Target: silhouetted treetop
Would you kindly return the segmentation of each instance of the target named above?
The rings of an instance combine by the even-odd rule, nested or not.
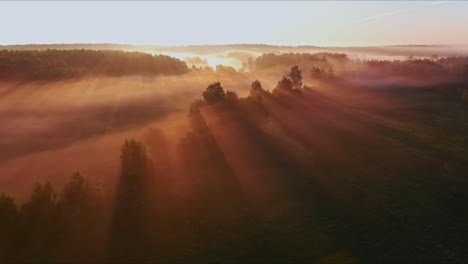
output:
[[[229,89],[226,93],[226,99],[229,101],[235,101],[239,100],[239,98],[238,94],[234,91],[229,91]]]
[[[17,204],[14,198],[10,196],[0,192],[0,263],[4,259],[11,254],[12,243],[16,238],[19,224],[20,216],[20,212]]]
[[[147,169],[148,159],[145,147],[142,143],[133,139],[127,139],[122,147],[121,152],[121,176],[124,177],[135,175],[140,175],[145,173],[143,172]]]
[[[280,91],[292,91],[294,89],[294,85],[291,79],[285,76],[282,76],[284,77],[280,80],[275,88],[276,89]]]
[[[43,184],[36,184],[29,200],[25,205],[25,210],[33,212],[39,212],[48,208],[55,206],[57,201],[57,194],[50,182],[47,182]]]
[[[250,92],[251,95],[256,94],[263,91],[262,85],[261,85],[260,81],[256,80],[252,82]]]
[[[210,84],[203,93],[202,95],[204,100],[208,103],[213,103],[224,99],[226,95],[222,86],[220,82],[216,82],[211,84]]]
[[[74,207],[89,200],[89,199],[94,198],[94,191],[91,183],[89,179],[82,176],[79,172],[75,172],[72,176],[70,181],[65,185],[61,200],[62,205],[68,207]]]
[[[11,226],[11,225],[15,224],[16,218],[17,218],[19,213],[19,209],[17,204],[14,198],[9,195],[2,193],[0,193],[0,230],[2,234],[5,234]],[[0,239],[0,244],[2,240],[3,239]],[[1,252],[0,250],[0,254],[1,256]]]
[[[265,92],[260,82],[261,81],[256,80],[252,82],[250,91],[249,96],[257,100],[261,100],[262,97],[261,97],[264,92]]]
[[[278,83],[273,92],[276,95],[278,95],[290,93],[301,94],[302,82],[302,78],[301,71],[298,66],[293,66],[290,71],[290,72],[287,76],[283,76],[281,80]]]
[[[289,74],[288,75],[290,78],[293,84],[294,88],[301,88],[302,86],[302,76],[301,71],[297,65],[292,67]]]

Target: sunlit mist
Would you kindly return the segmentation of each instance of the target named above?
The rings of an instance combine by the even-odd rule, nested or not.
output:
[[[320,263],[468,263],[468,212],[468,33],[468,2],[440,1],[113,1],[0,1],[0,263]]]

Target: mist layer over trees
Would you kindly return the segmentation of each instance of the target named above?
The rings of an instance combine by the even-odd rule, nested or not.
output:
[[[0,240],[0,262],[155,263],[406,263],[411,262],[464,263],[467,259],[466,244],[468,215],[464,207],[468,201],[467,116],[467,58],[442,58],[435,60],[414,60],[387,62],[350,60],[345,54],[266,54],[256,59],[250,70],[242,72],[223,66],[215,68],[195,68],[188,71],[206,82],[183,112],[184,130],[180,137],[160,126],[145,127],[144,137],[123,140],[120,151],[105,153],[118,159],[115,189],[95,181],[100,175],[87,175],[80,172],[72,173],[64,187],[41,181],[37,183],[26,201],[21,201],[8,194],[0,194]],[[124,110],[135,115],[127,116],[116,110],[105,112],[104,119],[80,119],[83,127],[90,120],[115,119],[114,125],[137,119],[142,123],[155,117],[146,111],[160,106],[160,102],[144,93]],[[176,82],[185,83],[182,75],[174,77]],[[231,79],[243,81],[227,86]],[[169,64],[178,62],[168,58]],[[80,171],[80,167],[68,169]]]

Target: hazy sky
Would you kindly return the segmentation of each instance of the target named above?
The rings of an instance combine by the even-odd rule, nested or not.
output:
[[[427,1],[401,2],[403,1],[385,2],[381,1],[341,2],[335,1],[329,2],[309,1],[293,2],[267,1],[253,2],[249,1],[167,2],[114,2],[110,1],[96,2],[86,1],[68,2],[47,2],[36,1],[32,2],[0,2],[0,44],[51,43],[116,43],[170,45],[250,43],[257,43],[295,45],[326,45],[331,46],[399,44],[468,44],[468,2]]]

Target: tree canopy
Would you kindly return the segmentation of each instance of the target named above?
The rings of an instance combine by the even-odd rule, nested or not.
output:
[[[0,50],[0,79],[52,80],[83,77],[89,75],[115,76],[134,75],[175,75],[184,73],[189,70],[185,62],[165,55],[153,55],[141,52],[131,52],[104,50],[48,50]]]
[[[204,99],[207,103],[213,103],[224,99],[226,95],[224,90],[220,82],[216,82],[211,84],[210,84],[203,93],[202,95]]]

